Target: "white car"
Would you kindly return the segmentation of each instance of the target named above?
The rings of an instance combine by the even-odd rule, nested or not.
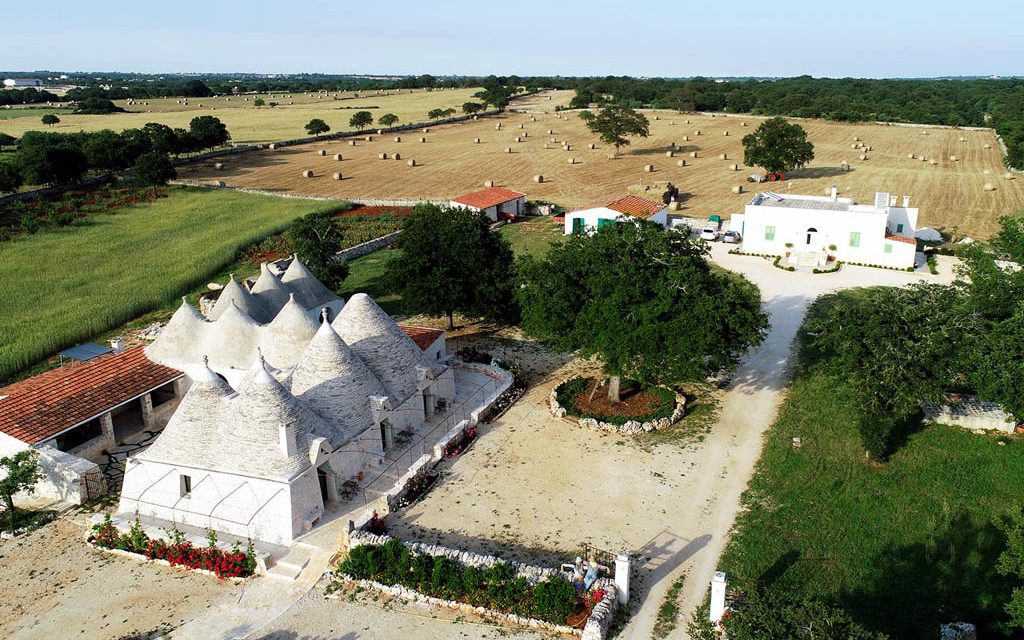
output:
[[[707,241],[717,241],[719,237],[719,232],[718,228],[712,225],[708,225],[703,228],[700,234],[700,239]]]
[[[729,230],[723,234],[722,241],[725,243],[739,244],[741,241],[741,236],[739,232],[733,230]]]

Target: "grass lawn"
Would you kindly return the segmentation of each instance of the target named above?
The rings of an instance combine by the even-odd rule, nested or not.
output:
[[[1004,515],[1020,507],[1024,498],[1024,441],[1017,437],[974,434],[956,427],[930,426],[911,435],[905,445],[884,465],[867,462],[856,429],[858,409],[845,382],[818,367],[804,363],[798,372],[745,496],[747,511],[740,516],[720,565],[735,587],[759,582],[798,595],[817,595],[836,600],[866,626],[898,638],[937,637],[938,623],[962,620],[975,623],[990,633],[1001,619],[1014,581],[996,575],[993,565],[1006,542],[997,525]],[[802,448],[792,449],[792,437],[802,437]]]
[[[551,217],[530,217],[523,221],[503,226],[499,229],[499,233],[511,244],[516,256],[525,255],[532,255],[538,258],[543,258],[549,251],[551,242],[560,241],[564,236],[564,228],[562,224],[553,222]]]
[[[15,238],[0,245],[0,268],[6,284],[0,292],[0,381],[63,348],[118,327],[155,309],[174,304],[176,298],[206,283],[236,259],[239,250],[287,226],[294,218],[325,206],[322,202],[286,199],[229,191],[173,188],[166,199],[116,210],[113,215],[92,215],[79,224]]]

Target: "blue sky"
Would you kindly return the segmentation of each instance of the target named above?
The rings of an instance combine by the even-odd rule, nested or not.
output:
[[[671,1],[539,0],[454,2],[449,0],[371,2],[304,0],[277,1],[187,0],[156,2],[149,0],[4,0],[0,9],[0,69],[168,72],[267,72],[382,73],[683,76],[792,75],[886,77],[957,75],[1024,75],[1024,38],[1019,1],[955,2],[944,0],[861,0],[857,2],[795,0]]]

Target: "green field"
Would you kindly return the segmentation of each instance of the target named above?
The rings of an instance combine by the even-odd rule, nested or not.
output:
[[[499,229],[499,233],[511,244],[516,256],[525,255],[532,255],[539,258],[545,257],[551,247],[551,243],[561,241],[564,237],[564,228],[562,224],[553,222],[550,217],[536,217],[504,226]]]
[[[749,510],[741,515],[720,565],[735,586],[750,586],[757,581],[795,596],[814,595],[836,600],[866,627],[906,639],[937,637],[938,623],[965,620],[992,631],[993,624],[1006,618],[1002,611],[1014,581],[995,575],[994,564],[1005,542],[998,526],[1001,517],[1019,508],[1024,500],[1024,443],[1018,437],[979,435],[954,427],[931,426],[914,433],[886,464],[868,463],[856,429],[858,410],[847,383],[818,363],[804,363],[800,367],[744,499]],[[792,448],[792,437],[802,437],[802,448]]]
[[[0,243],[0,267],[5,284],[0,293],[0,381],[65,347],[114,329],[154,309],[174,304],[175,298],[209,281],[236,258],[239,249],[283,228],[294,218],[325,206],[322,202],[254,195],[225,190],[170,189],[168,197],[151,203],[115,210],[113,215],[91,215],[81,223]]]

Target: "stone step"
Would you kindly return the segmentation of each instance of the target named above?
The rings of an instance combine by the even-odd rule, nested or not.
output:
[[[299,543],[294,546],[283,556],[274,560],[272,566],[268,567],[267,574],[268,576],[290,581],[296,580],[309,563],[316,548],[306,544]]]

